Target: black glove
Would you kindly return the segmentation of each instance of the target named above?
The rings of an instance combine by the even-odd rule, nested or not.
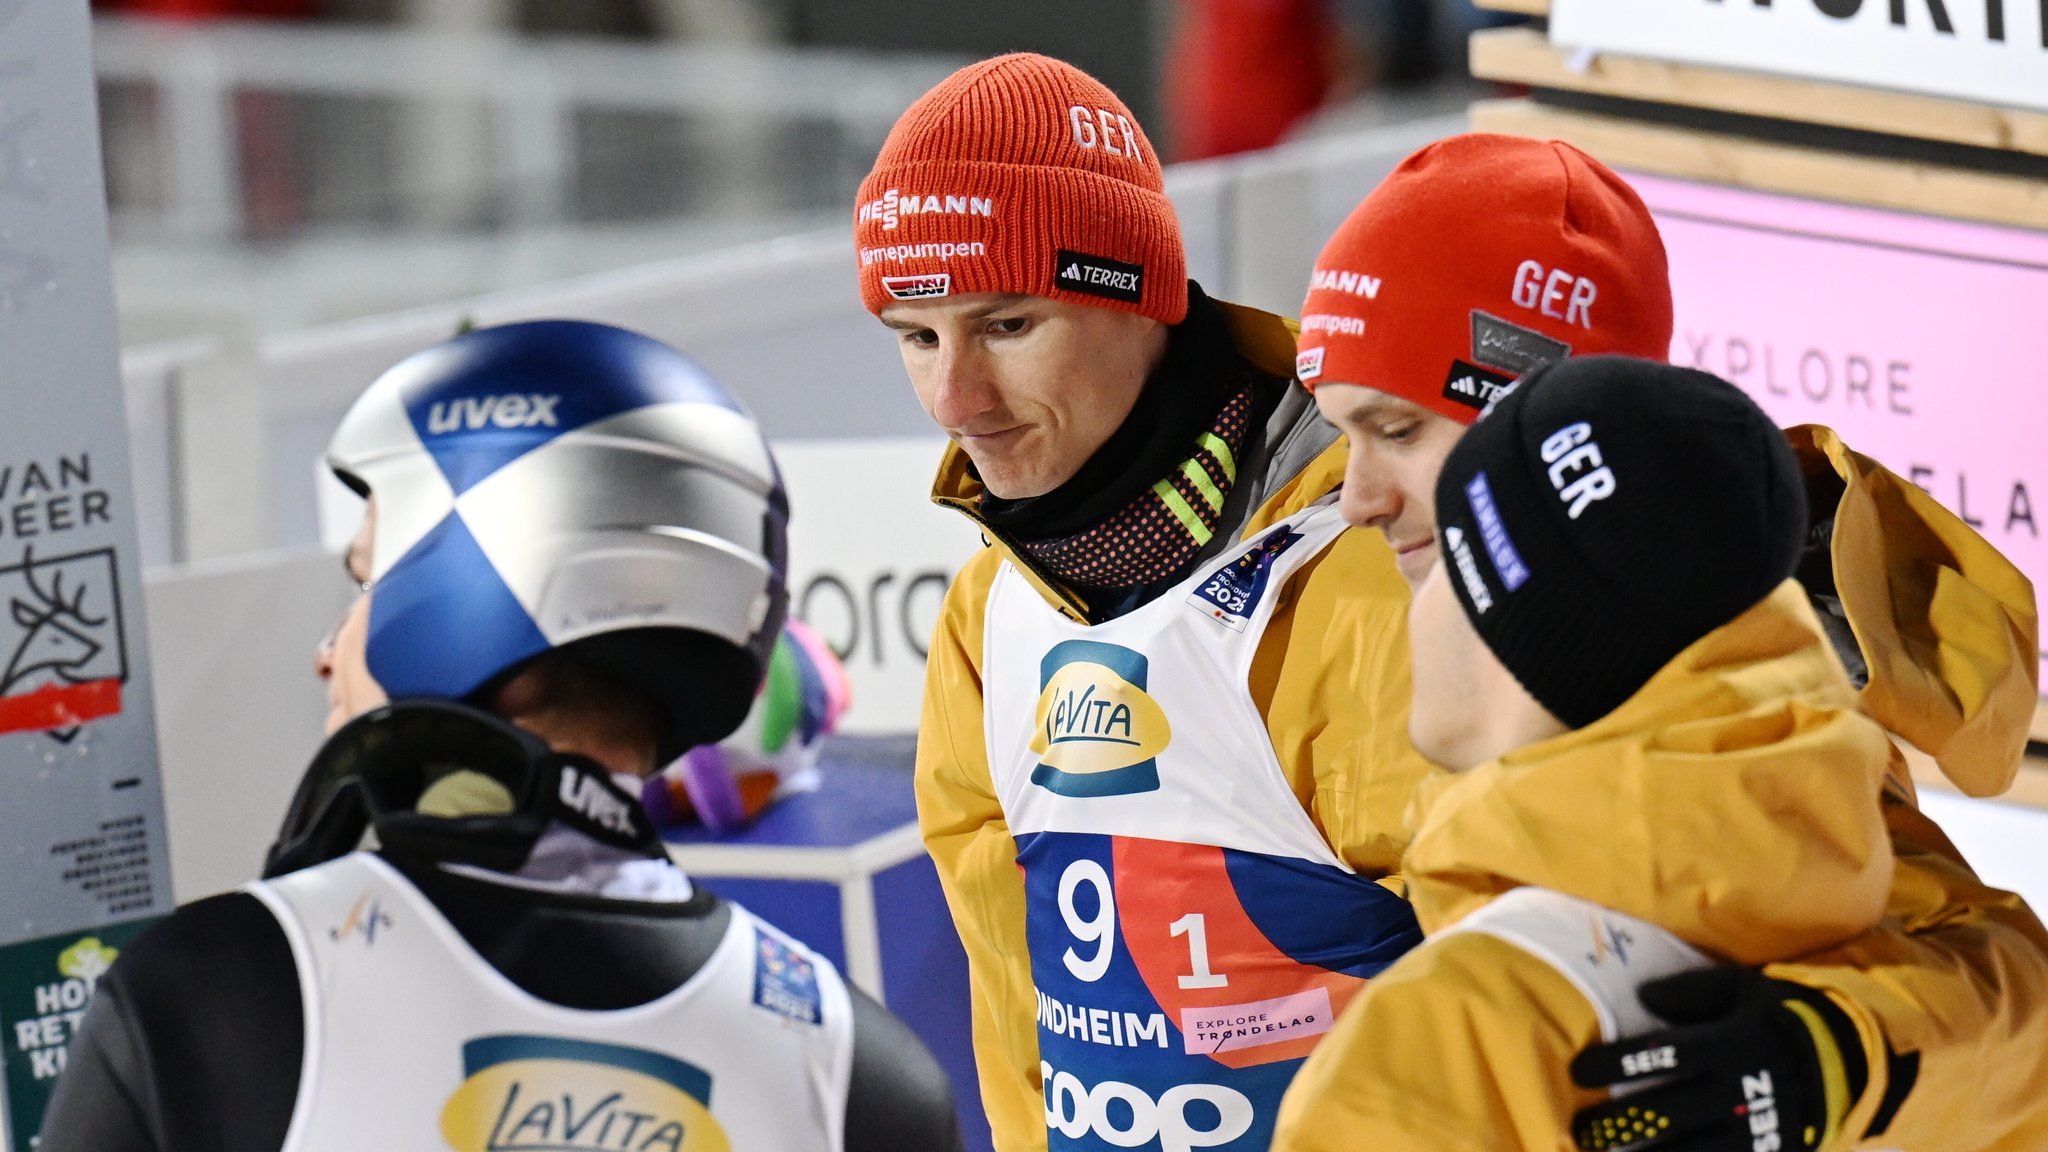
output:
[[[1637,991],[1643,1006],[1672,1025],[1670,1029],[1584,1050],[1569,1068],[1574,1082],[1586,1088],[1648,1084],[1578,1112],[1571,1132],[1578,1148],[1590,1152],[1811,1152],[1833,1142],[1843,1119],[1868,1085],[1866,1056],[1852,1021],[1824,993],[1744,967],[1726,966],[1691,971],[1647,983]]]

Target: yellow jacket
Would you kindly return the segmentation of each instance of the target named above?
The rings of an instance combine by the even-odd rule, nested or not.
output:
[[[1410,838],[1402,817],[1419,781],[1440,774],[1407,743],[1406,589],[1378,532],[1346,534],[1287,583],[1257,654],[1249,682],[1283,771],[1336,854],[1360,871],[1398,887],[1398,864]],[[969,960],[975,1045],[983,1098],[1000,1152],[1020,1152],[1045,1146],[1033,992],[1025,942],[1024,894],[1014,845],[991,782],[984,740],[982,693],[984,607],[993,575],[1015,552],[990,531],[991,543],[954,578],[930,645],[916,772],[920,822]],[[1809,983],[1842,989],[1907,1046],[1923,1052],[1922,1081],[1949,1084],[1983,1058],[2008,1059],[2037,1045],[2022,1032],[2048,1017],[2048,937],[2016,898],[1980,886],[1934,827],[1910,807],[1910,782],[1887,809],[1901,861],[1890,907],[1892,931],[1853,942],[1850,951],[1798,975]],[[1340,487],[1346,452],[1340,440],[1314,459],[1234,530],[1245,538]],[[1275,316],[1225,305],[1240,349],[1258,365],[1282,375],[1292,371],[1293,324]],[[1972,1123],[1993,1124],[2032,1112],[2048,1120],[2048,1105],[2019,1080],[1994,1078]],[[979,493],[957,449],[942,462],[933,499],[973,516]],[[1086,610],[1080,598],[1018,565],[1051,604],[1080,619]],[[1920,1114],[1940,1125],[1939,1105],[1922,1105],[1916,1092],[1895,1127]],[[1951,1126],[1928,1149],[1969,1147],[1968,1130]],[[2010,703],[2011,689],[1959,697],[1966,711],[1970,701]],[[1987,667],[1984,684],[2007,684],[2017,665],[2000,677]]]
[[[1891,747],[1879,727],[1856,710],[1855,697],[1798,585],[1789,581],[1759,605],[1690,647],[1616,711],[1585,728],[1521,749],[1463,775],[1435,777],[1420,786],[1411,818],[1417,831],[1404,861],[1411,897],[1429,940],[1376,979],[1350,1006],[1298,1075],[1282,1108],[1276,1150],[1568,1150],[1570,1116],[1597,1096],[1571,1087],[1565,1070],[1576,1052],[1603,1039],[1594,1005],[1547,962],[1493,935],[1460,932],[1436,937],[1508,890],[1528,885],[1563,892],[1660,926],[1717,958],[1754,965],[1841,943],[1879,923],[1894,864],[1886,828],[1872,799],[1880,789]],[[1869,1092],[1844,1127],[1861,1132],[1879,1099]]]
[[[2035,1152],[2048,1147],[2048,931],[2018,896],[1983,884],[1937,826],[1920,811],[1905,759],[1894,749],[1881,805],[1898,859],[1882,929],[1766,972],[1828,991],[1848,1006],[1866,1036],[1881,1036],[1887,1047],[1871,1046],[1873,1072],[1884,1070],[1886,1052],[1919,1058],[1910,1091],[1881,1136],[1860,1146],[1932,1152]],[[1837,507],[1832,548],[1839,596],[1871,674],[1858,699],[1864,712],[1935,759],[1948,780],[1970,796],[1993,796],[2011,785],[2039,694],[2035,594],[2027,579],[1974,530],[1915,486],[1845,446],[1829,428],[1800,425],[1787,434],[1810,474],[1834,473],[1844,486]],[[1886,1090],[1874,1075],[1872,1095]]]

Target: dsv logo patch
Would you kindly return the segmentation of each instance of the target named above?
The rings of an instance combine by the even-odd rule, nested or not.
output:
[[[1041,693],[1036,710],[1036,727],[1030,748],[1041,760],[1030,777],[1033,783],[1064,796],[1093,797],[1140,793],[1159,789],[1156,756],[1170,743],[1170,727],[1162,707],[1147,694],[1148,662],[1144,656],[1118,645],[1071,639],[1054,646],[1041,661]]]
[[[586,1041],[532,1035],[494,1035],[469,1041],[463,1048],[464,1079],[441,1113],[441,1134],[454,1152],[731,1152],[728,1137],[707,1109],[713,1078],[697,1066],[660,1053]]]

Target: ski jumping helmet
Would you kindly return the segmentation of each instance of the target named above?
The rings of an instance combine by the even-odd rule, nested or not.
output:
[[[475,329],[407,358],[380,376],[347,412],[328,447],[327,464],[346,485],[377,502],[366,661],[389,696],[478,700],[543,653],[567,648],[656,703],[660,719],[659,756],[663,761],[728,734],[743,722],[786,614],[786,497],[778,470],[756,423],[708,373],[663,342],[590,321],[546,320]]]

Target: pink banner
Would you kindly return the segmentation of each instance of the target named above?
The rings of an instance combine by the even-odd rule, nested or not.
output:
[[[1838,430],[1848,444],[1912,481],[1971,524],[2024,570],[2039,590],[2048,580],[2048,360],[2034,353],[2031,341],[2048,338],[2048,234],[1833,204],[1631,174],[1660,225],[1669,257],[1677,315],[1671,360],[1717,373],[1744,388],[1781,424],[1821,423]]]
[[[1327,1032],[1333,1025],[1333,1010],[1328,990],[1319,986],[1296,994],[1244,1003],[1200,1008],[1184,1008],[1181,1012],[1185,1051],[1192,1055],[1209,1055],[1221,1051],[1257,1047]]]

